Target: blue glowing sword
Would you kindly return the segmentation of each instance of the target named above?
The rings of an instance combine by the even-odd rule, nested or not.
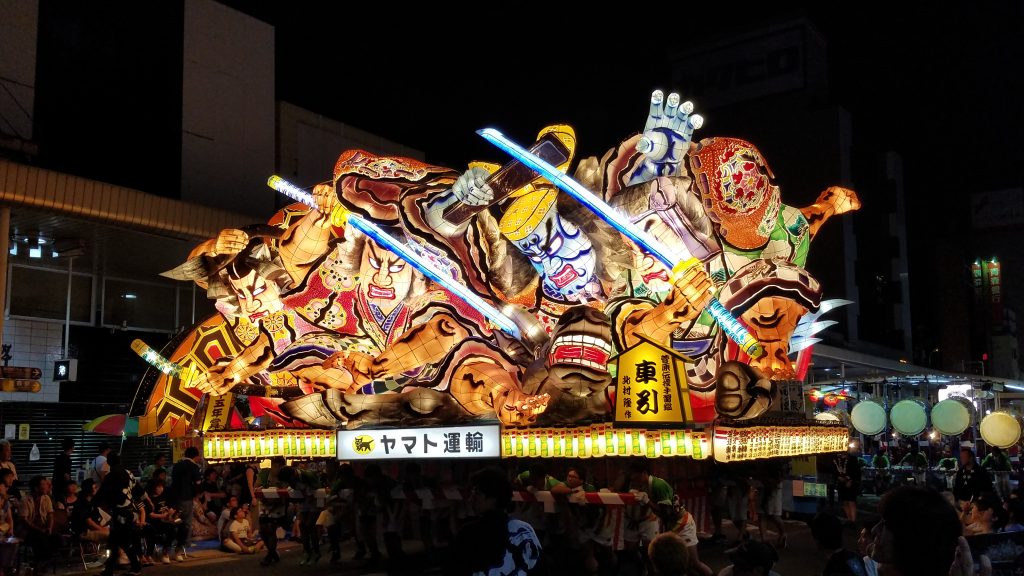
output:
[[[700,266],[701,262],[690,254],[671,248],[648,234],[577,182],[542,159],[538,158],[496,130],[488,128],[479,130],[478,134],[570,195],[615,228],[642,249],[650,253],[671,270],[673,279],[679,278],[692,267]],[[722,328],[723,332],[751,357],[757,358],[765,354],[762,346],[717,299],[712,298],[706,309]]]
[[[370,221],[346,209],[339,203],[330,217],[336,225],[347,224],[374,240],[377,244],[400,257],[430,279],[454,294],[481,313],[494,325],[517,339],[521,337],[520,329],[513,320],[449,275],[437,269],[433,263],[410,247],[396,239]],[[316,210],[317,206],[313,195],[275,175],[269,178],[268,185],[275,190]]]

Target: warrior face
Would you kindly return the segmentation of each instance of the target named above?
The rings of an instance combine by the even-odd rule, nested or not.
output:
[[[599,294],[600,289],[595,277],[596,258],[590,239],[576,226],[560,217],[552,206],[534,230],[523,238],[513,242],[522,253],[529,258],[533,265],[541,275],[544,292],[551,297],[574,300],[581,296],[589,298]]]
[[[241,315],[247,316],[251,322],[255,323],[267,315],[278,312],[284,308],[278,285],[257,274],[255,270],[250,270],[246,275],[240,278],[229,277],[229,284],[237,297]]]
[[[362,254],[360,266],[360,290],[367,303],[376,306],[385,317],[389,316],[402,302],[408,296],[413,280],[413,268],[396,255],[380,247],[372,240],[367,238]]]

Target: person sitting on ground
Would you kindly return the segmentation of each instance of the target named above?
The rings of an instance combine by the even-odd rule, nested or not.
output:
[[[812,536],[820,549],[830,554],[823,571],[823,576],[866,576],[866,571],[861,555],[852,552],[843,548],[843,530],[841,520],[830,514],[820,514],[812,521],[811,530]]]
[[[688,547],[683,538],[672,532],[660,534],[653,539],[648,547],[648,556],[655,576],[687,576],[688,572]]]
[[[744,540],[736,547],[726,551],[726,555],[732,563],[718,572],[718,576],[780,576],[771,569],[778,560],[778,554],[772,546],[763,542],[752,540]]]
[[[233,495],[228,498],[227,503],[221,513],[216,525],[219,538],[222,542],[227,536],[227,530],[233,519],[233,512],[235,508],[239,507],[238,497]]]
[[[219,539],[216,523],[216,517],[211,518],[205,504],[200,497],[200,495],[196,495],[193,501],[193,505],[192,526],[191,533],[193,541],[199,541],[215,539]]]
[[[232,521],[228,527],[227,532],[227,536],[222,542],[222,547],[227,550],[237,553],[246,554],[254,554],[263,548],[263,543],[253,538],[253,532],[248,519],[248,508],[241,506],[235,506],[231,511]]]

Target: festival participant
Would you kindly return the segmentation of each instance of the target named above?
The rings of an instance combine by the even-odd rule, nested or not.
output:
[[[986,469],[978,465],[973,449],[963,446],[960,451],[960,467],[955,475],[953,493],[961,510],[968,511],[972,500],[987,492],[993,492],[991,477]]]
[[[879,447],[872,459],[872,466],[875,472],[875,493],[879,495],[884,493],[889,487],[891,476],[891,463],[884,446]]]
[[[541,557],[541,545],[532,527],[527,523],[510,518],[507,511],[511,503],[512,486],[502,471],[488,468],[478,472],[472,477],[470,501],[476,518],[461,527],[452,546],[444,570],[445,576],[468,576],[472,575],[497,576],[525,576],[537,567]]]
[[[630,489],[640,495],[639,501],[646,511],[646,515],[639,525],[639,531],[641,546],[645,548],[662,529],[663,518],[666,525],[674,519],[673,501],[674,495],[671,487],[668,482],[651,474],[646,460],[636,460],[630,466]]]
[[[996,492],[1001,499],[1007,499],[1010,495],[1010,474],[1012,471],[1012,463],[1004,451],[998,447],[992,447],[991,451],[982,461],[982,467],[989,471],[995,482],[995,486]]]
[[[682,541],[685,547],[686,573],[694,573],[704,576],[709,576],[713,573],[712,569],[700,560],[698,548],[699,542],[697,535],[696,522],[694,516],[687,511],[685,507],[679,506],[675,512],[676,518],[675,522],[669,526],[667,532],[677,535]],[[648,549],[650,561],[657,566],[657,562],[651,553],[655,541],[666,534],[662,533],[654,539]]]
[[[851,447],[848,453],[835,456],[834,463],[837,475],[838,498],[848,522],[856,522],[857,508],[857,501],[860,491],[861,473],[860,460],[856,455],[856,447]]]
[[[915,484],[922,487],[926,487],[926,476],[928,468],[928,458],[921,451],[916,442],[910,446],[910,450],[900,461],[900,466],[907,466],[911,467]]]

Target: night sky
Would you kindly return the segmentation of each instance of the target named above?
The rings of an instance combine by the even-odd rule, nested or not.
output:
[[[351,3],[233,2],[227,3],[276,26],[278,98],[318,111],[341,121],[426,151],[430,162],[457,167],[489,150],[472,131],[484,126],[496,126],[520,139],[530,139],[545,122],[566,121],[578,127],[582,154],[597,154],[643,126],[646,99],[653,88],[671,89],[670,55],[706,40],[725,37],[774,21],[803,16],[812,21],[828,42],[830,101],[851,110],[858,130],[902,153],[907,164],[908,194],[916,201],[955,201],[976,190],[1020,185],[1024,158],[1020,136],[1024,123],[1024,2],[1007,2],[955,2],[938,6],[924,2],[888,4],[857,3],[857,9],[836,14],[834,9],[765,6],[727,9],[682,5],[669,11],[653,7],[614,14],[606,11],[518,5],[499,18],[464,13],[451,20],[426,10],[351,10]],[[962,165],[970,177],[947,174]],[[713,117],[702,132],[714,134]]]

